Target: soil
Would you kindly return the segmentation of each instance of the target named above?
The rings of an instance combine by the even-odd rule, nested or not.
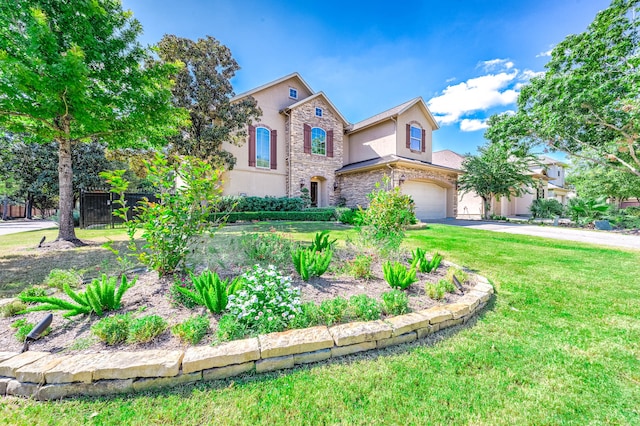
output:
[[[30,344],[29,350],[68,354],[81,353],[91,353],[115,350],[136,351],[154,349],[183,349],[187,347],[167,330],[150,343],[142,344],[125,344],[109,346],[99,341],[91,332],[90,328],[98,319],[95,315],[87,316],[80,315],[72,319],[64,319],[61,311],[55,311],[50,334]],[[122,308],[115,313],[131,312],[134,317],[138,316],[156,314],[164,318],[170,327],[194,315],[207,313],[206,307],[198,307],[193,309],[172,305],[169,296],[173,279],[169,277],[158,278],[157,272],[143,272],[138,274],[137,283],[124,294]],[[326,273],[321,277],[315,277],[306,282],[302,281],[295,272],[291,273],[294,286],[300,288],[302,302],[312,301],[318,304],[322,301],[340,296],[347,299],[354,295],[363,294],[381,300],[381,294],[391,289],[383,278],[381,263],[371,265],[374,278],[367,280],[360,280],[339,272]],[[462,294],[447,294],[445,300],[435,301],[426,296],[424,288],[425,282],[436,282],[445,276],[448,264],[444,261],[437,270],[429,274],[418,274],[419,281],[411,285],[408,291],[410,311],[417,311],[439,304],[455,302]],[[25,314],[7,318],[0,318],[0,351],[21,351],[23,344],[14,337],[16,330],[10,326],[18,319],[26,318],[28,322],[37,323],[47,315],[46,311]],[[199,345],[214,344],[219,315],[209,315],[211,322],[211,331]],[[338,264],[348,257],[348,253],[338,251],[332,264]],[[224,269],[216,271],[223,277],[238,272]],[[63,292],[56,292],[55,297],[68,298]]]

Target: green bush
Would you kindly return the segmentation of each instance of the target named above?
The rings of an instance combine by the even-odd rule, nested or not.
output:
[[[604,197],[595,199],[575,198],[570,198],[567,206],[567,210],[571,220],[581,225],[600,219],[609,212],[610,207],[606,202],[606,198]]]
[[[305,302],[300,305],[301,312],[294,318],[290,324],[290,328],[306,328],[318,325],[322,323],[322,314],[318,305],[313,302]]]
[[[295,269],[300,275],[304,281],[308,281],[312,276],[322,276],[328,268],[332,259],[333,254],[333,250],[326,250],[322,252],[313,250],[311,249],[299,248],[291,254]]]
[[[382,311],[387,315],[400,315],[405,314],[409,312],[408,303],[408,296],[405,292],[395,289],[388,292],[382,294]]]
[[[192,309],[199,305],[198,303],[188,296],[182,291],[178,290],[178,288],[182,288],[191,291],[195,291],[192,281],[188,277],[182,276],[176,276],[173,283],[170,288],[170,292],[169,297],[171,305],[175,307],[182,306],[188,309]]]
[[[395,262],[387,261],[383,266],[383,270],[384,278],[391,287],[403,290],[407,288],[413,283],[417,281],[416,274],[416,269],[412,267],[408,269],[399,262]]]
[[[551,218],[563,216],[564,212],[564,206],[560,202],[555,199],[535,199],[532,203],[530,207],[530,211],[533,218]]]
[[[263,212],[286,211],[299,211],[303,210],[305,205],[302,198],[296,197],[289,198],[287,197],[259,197],[251,196],[247,197],[235,196],[223,196],[216,207],[216,212]]]
[[[432,260],[427,260],[426,255],[426,251],[420,248],[416,248],[416,250],[412,251],[412,256],[411,267],[418,270],[422,273],[430,273],[433,271],[435,271],[440,264],[443,258],[438,252],[430,259]]]
[[[310,250],[313,251],[323,252],[324,251],[333,249],[337,239],[329,240],[329,230],[323,230],[323,231],[316,233],[311,243]]]
[[[19,319],[11,324],[11,327],[17,330],[15,334],[16,339],[20,342],[24,342],[27,336],[32,330],[35,326],[35,324],[29,322],[25,319]],[[43,333],[41,333],[41,336],[45,336],[49,334],[51,330],[51,327],[47,327]]]
[[[425,291],[428,296],[433,299],[438,300],[444,299],[444,294],[454,292],[456,288],[452,281],[446,279],[442,279],[435,283],[425,283]]]
[[[131,318],[129,314],[118,314],[103,318],[96,322],[91,328],[92,333],[98,337],[102,341],[108,345],[113,345],[125,342],[129,335],[129,329],[131,321]]]
[[[341,222],[345,224],[352,225],[362,225],[362,217],[359,210],[349,209],[340,213],[340,215],[337,219]]]
[[[459,282],[461,283],[465,283],[469,281],[469,275],[464,271],[458,268],[454,267],[447,268],[446,279],[453,284],[453,276],[455,275]]]
[[[329,326],[342,322],[346,318],[348,317],[348,310],[349,304],[347,300],[341,297],[337,297],[333,299],[322,301],[319,308],[321,317],[323,323]]]
[[[209,318],[205,315],[197,315],[199,316],[194,316],[181,323],[174,325],[171,329],[172,334],[178,337],[182,342],[194,345],[199,343],[207,333],[210,325]]]
[[[15,300],[7,304],[3,305],[0,311],[3,317],[10,317],[18,314],[27,309],[27,305],[20,300]]]
[[[278,211],[272,212],[266,211],[250,212],[214,213],[209,216],[211,221],[219,221],[225,219],[227,223],[259,221],[273,221],[277,220],[288,221],[333,221],[335,217],[335,209],[310,209],[301,211]]]
[[[19,293],[18,297],[39,297],[46,296],[47,294],[46,290],[40,287],[34,286],[33,286],[26,289]]]
[[[378,301],[364,294],[363,294],[350,297],[349,302],[349,309],[350,317],[358,320],[367,321],[380,319],[381,313],[380,305]]]
[[[128,330],[127,342],[132,343],[145,343],[149,342],[166,330],[167,326],[167,322],[161,317],[157,315],[148,315],[131,320]]]
[[[279,268],[283,268],[289,265],[292,251],[299,245],[291,240],[286,238],[279,233],[271,232],[266,233],[255,233],[243,234],[240,240],[240,246],[249,264],[274,265]]]
[[[243,282],[241,278],[237,277],[229,282],[229,279],[221,280],[217,273],[205,269],[198,277],[191,273],[190,275],[194,290],[191,290],[184,287],[176,287],[176,291],[191,299],[198,305],[206,306],[210,312],[216,314],[220,313],[226,309],[228,301],[228,296],[235,293],[242,288]]]
[[[350,275],[356,279],[370,279],[374,277],[371,271],[371,267],[373,259],[371,255],[362,254],[358,254],[355,258],[347,262],[347,267]]]
[[[54,269],[50,271],[45,283],[47,286],[63,290],[64,284],[68,284],[70,287],[75,288],[82,284],[82,276],[79,271],[74,269],[66,270],[58,269]]]
[[[255,335],[260,333],[250,328],[246,322],[242,321],[232,314],[225,314],[220,319],[218,323],[217,336],[219,340],[224,341],[237,340],[251,334]]]

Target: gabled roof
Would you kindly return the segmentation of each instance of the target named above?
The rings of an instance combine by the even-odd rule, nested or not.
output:
[[[295,72],[278,79],[235,96],[229,100],[232,102],[239,99],[249,96],[266,89],[270,87],[281,83],[291,79],[297,79],[302,86],[308,90],[311,94],[315,93],[307,83],[302,78],[299,73]]]
[[[330,106],[343,122],[345,126],[350,124],[346,119],[329,99],[322,91],[301,100],[283,109],[283,111],[289,111],[302,105],[312,100],[320,97]]]
[[[430,163],[425,161],[417,160],[392,154],[386,156],[373,158],[371,159],[353,163],[346,165],[335,171],[339,174],[378,168],[382,166],[398,163],[402,163],[406,165],[410,165],[416,167],[444,170],[450,172],[460,174],[460,170]]]
[[[428,118],[435,130],[439,129],[439,126],[424,101],[420,96],[397,106],[378,114],[354,124],[348,129],[348,133],[352,133],[398,116],[417,104],[421,106],[425,114]]]
[[[563,167],[567,167],[568,165],[562,161],[546,156],[542,155],[539,158],[542,164],[549,165],[557,164],[558,165]]]

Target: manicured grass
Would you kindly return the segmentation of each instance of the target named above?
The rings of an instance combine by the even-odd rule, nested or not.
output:
[[[171,390],[105,399],[84,399],[45,403],[12,398],[0,400],[0,419],[9,424],[299,424],[577,424],[640,424],[640,282],[637,278],[640,253],[576,243],[435,225],[428,229],[408,232],[407,244],[438,251],[450,260],[478,271],[494,280],[498,296],[472,327],[452,331],[449,336],[370,354],[270,375],[248,376],[231,381],[206,383]],[[305,238],[324,227],[322,223],[300,227]]]

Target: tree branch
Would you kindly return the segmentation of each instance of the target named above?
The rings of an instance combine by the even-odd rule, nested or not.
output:
[[[50,123],[44,119],[30,115],[31,114],[22,113],[11,111],[6,111],[0,110],[0,115],[4,115],[22,117],[28,118],[42,123],[43,124],[48,128],[54,131],[59,131],[59,129],[58,129]]]

